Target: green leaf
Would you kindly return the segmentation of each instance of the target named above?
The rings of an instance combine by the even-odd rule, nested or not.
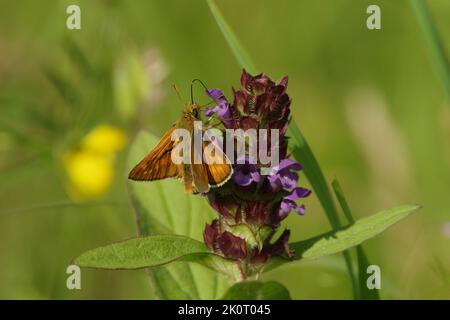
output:
[[[357,288],[355,284],[356,293],[357,299],[372,300],[380,300],[378,290],[369,290],[366,283],[367,274],[366,273],[367,268],[370,264],[368,258],[363,249],[362,245],[358,245],[356,248],[357,255],[358,269],[358,283]],[[354,219],[340,184],[337,179],[333,179],[332,185],[339,203],[349,223],[354,224]]]
[[[215,214],[207,203],[206,199],[199,195],[189,195],[184,192],[182,184],[175,179],[166,179],[158,181],[144,182],[128,181],[130,199],[136,214],[139,234],[143,236],[162,234],[177,234],[184,235],[197,240],[202,241],[204,225],[214,218]],[[224,276],[210,270],[203,266],[185,262],[179,262],[159,268],[153,269],[149,272],[155,294],[162,299],[215,299],[221,297],[229,285],[227,280]],[[157,143],[159,139],[145,132],[141,132],[137,136],[130,150],[128,165],[129,170],[143,158]]]
[[[386,210],[362,219],[356,221],[353,225],[328,232],[310,239],[290,244],[290,247],[295,250],[294,260],[307,260],[314,259],[333,254],[343,251],[358,245],[367,240],[379,234],[394,224],[403,219],[419,208],[417,205],[406,205]],[[289,262],[290,260],[279,257],[273,257],[264,270],[269,271],[281,265]]]
[[[254,64],[249,55],[243,47],[233,31],[224,18],[213,0],[207,0],[207,2],[212,14],[214,17],[218,26],[225,38],[231,50],[241,66],[245,68],[249,72],[255,74],[258,72]]]
[[[148,267],[155,267],[169,263],[176,260],[182,259],[187,256],[198,253],[208,253],[208,249],[203,243],[184,236],[164,235],[156,235],[145,237],[135,238],[111,244],[87,251],[73,261],[74,263],[82,267],[113,269],[136,269]]]
[[[241,279],[241,273],[234,261],[226,259],[210,252],[205,244],[196,240],[184,236],[172,235],[156,235],[131,239],[115,243],[87,251],[75,259],[74,263],[82,267],[113,269],[137,269],[149,267],[158,267],[176,261],[185,261],[198,263],[206,266],[216,271],[225,271],[229,276],[237,279]]]
[[[271,281],[265,283],[257,281],[246,281],[234,284],[223,297],[222,300],[289,300],[291,299],[290,295],[288,291],[284,286],[277,282]]]

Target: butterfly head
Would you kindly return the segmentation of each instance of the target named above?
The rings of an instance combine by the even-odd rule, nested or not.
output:
[[[190,120],[200,120],[200,112],[199,107],[197,104],[193,103],[188,103],[190,104],[187,104],[183,113],[185,119]]]

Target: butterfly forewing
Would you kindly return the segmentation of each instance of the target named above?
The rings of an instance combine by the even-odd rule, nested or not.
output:
[[[174,124],[166,133],[154,149],[130,171],[128,178],[134,180],[142,180],[146,181],[157,180],[166,178],[179,176],[179,171],[177,166],[172,161],[171,156],[171,152],[174,146],[174,142],[171,138],[172,132],[176,127]]]

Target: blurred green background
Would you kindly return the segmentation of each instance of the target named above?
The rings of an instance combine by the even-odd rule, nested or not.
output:
[[[240,68],[227,46],[204,1],[109,0],[69,1],[0,0],[0,299],[151,298],[151,291],[145,271],[106,271],[82,270],[82,290],[69,291],[66,287],[66,266],[84,250],[136,235],[135,221],[127,199],[125,162],[128,146],[136,132],[142,128],[160,136],[179,115],[182,105],[171,85],[178,84],[183,100],[188,100],[190,80],[198,77],[212,87],[223,88],[229,97],[233,86],[239,86]],[[362,217],[392,206],[409,203],[423,204],[423,210],[364,244],[371,263],[380,265],[382,273],[381,297],[392,299],[450,299],[450,103],[429,56],[428,49],[409,1],[322,0],[318,1],[218,0],[217,4],[261,70],[276,79],[288,74],[293,116],[297,120],[330,181],[335,176],[339,178],[356,217]],[[307,264],[294,264],[268,274],[264,279],[275,279],[286,285],[295,299],[352,299],[350,282],[341,256],[337,255]],[[304,218],[292,214],[287,220],[293,240],[300,240],[331,229],[314,193],[305,203],[308,211]],[[450,1],[432,0],[429,2],[448,53],[450,40]],[[382,30],[366,29],[366,9],[369,4],[379,4],[382,14]],[[81,6],[81,30],[68,30],[66,9],[71,3]]]

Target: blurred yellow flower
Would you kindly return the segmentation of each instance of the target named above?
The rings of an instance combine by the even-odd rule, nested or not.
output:
[[[100,125],[96,127],[83,138],[81,145],[82,148],[91,151],[105,154],[109,154],[114,153],[121,150],[125,146],[126,140],[126,135],[123,130],[113,126],[109,125]]]
[[[71,184],[69,189],[72,195],[76,198],[96,197],[105,193],[112,182],[113,172],[113,161],[110,157],[106,157],[102,154],[93,153],[93,152],[82,150],[77,152],[72,153],[66,157],[65,162],[66,171]]]
[[[83,200],[98,197],[107,192],[112,182],[114,174],[115,154],[125,146],[126,140],[126,135],[124,131],[113,126],[107,125],[99,125],[87,134],[82,140],[79,148],[75,151],[68,152],[64,157],[64,167],[69,181],[68,190],[71,197],[75,200]]]

